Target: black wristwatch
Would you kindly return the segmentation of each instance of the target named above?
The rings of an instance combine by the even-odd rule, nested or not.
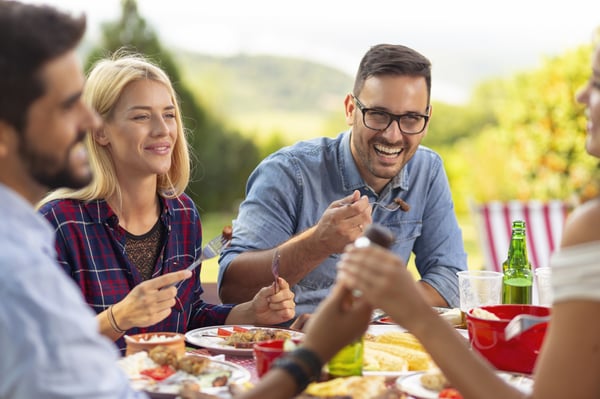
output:
[[[288,356],[284,356],[276,359],[272,365],[272,368],[279,368],[285,370],[288,374],[292,376],[297,386],[297,393],[304,391],[308,384],[317,379],[314,377],[309,377],[305,370],[293,357]]]

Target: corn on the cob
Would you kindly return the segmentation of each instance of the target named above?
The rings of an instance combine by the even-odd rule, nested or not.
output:
[[[429,369],[434,365],[431,358],[427,352],[407,347],[394,344],[366,341],[365,342],[365,351],[370,349],[383,351],[403,358],[408,362],[410,372],[411,371],[420,371]]]
[[[398,372],[408,371],[409,366],[408,361],[403,358],[387,352],[366,347],[364,351],[363,360],[363,370],[370,371],[400,371]]]
[[[376,336],[374,339],[375,342],[386,343],[392,344],[414,349],[425,352],[424,348],[418,339],[412,334],[407,332],[395,331],[390,331]]]

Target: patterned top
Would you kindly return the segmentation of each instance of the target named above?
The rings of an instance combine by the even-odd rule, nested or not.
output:
[[[118,217],[105,200],[96,200],[88,202],[66,199],[53,201],[44,205],[40,211],[56,229],[56,247],[59,263],[80,287],[87,302],[97,314],[102,312],[110,305],[120,301],[138,284],[144,281],[143,277],[130,260],[126,252],[126,232],[119,224]],[[186,194],[174,199],[161,198],[162,208],[160,219],[166,232],[152,275],[154,277],[185,268],[201,255],[202,232],[200,218],[194,203]],[[192,277],[178,284],[178,295],[172,313],[164,320],[150,327],[128,329],[127,334],[150,332],[184,332],[199,327],[223,324],[233,305],[215,305],[205,303],[201,298],[200,268],[196,268]],[[124,338],[120,338],[116,343],[122,351],[125,347]]]

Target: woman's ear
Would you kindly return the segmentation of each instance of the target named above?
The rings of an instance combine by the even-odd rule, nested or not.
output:
[[[109,140],[106,134],[105,129],[106,128],[102,127],[101,128],[94,130],[92,134],[93,134],[94,141],[96,141],[99,145],[104,146],[108,145],[110,141]]]

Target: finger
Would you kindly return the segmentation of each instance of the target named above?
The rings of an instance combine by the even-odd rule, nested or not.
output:
[[[156,277],[150,280],[147,280],[151,287],[158,289],[165,288],[187,279],[192,276],[192,272],[188,270],[180,270],[180,271],[168,273],[161,276]]]
[[[333,202],[330,206],[335,208],[347,206],[352,204],[359,200],[360,196],[360,191],[356,190],[352,193],[352,194],[341,199]]]
[[[296,318],[296,320],[290,325],[290,329],[297,331],[303,331],[304,327],[306,326],[307,322],[309,319],[311,314],[305,313],[306,314],[302,314]]]
[[[277,278],[277,283],[280,289],[281,290],[285,290],[290,288],[289,284],[284,278],[280,277]]]

